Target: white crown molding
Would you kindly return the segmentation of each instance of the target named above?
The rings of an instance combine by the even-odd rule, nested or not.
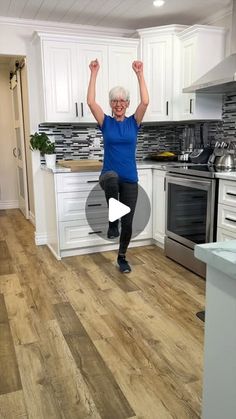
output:
[[[139,29],[138,28],[136,32],[142,37],[147,36],[152,36],[156,34],[158,35],[161,33],[165,33],[163,34],[170,33],[177,33],[182,31],[189,27],[185,25],[178,25],[174,24],[172,25],[166,25],[154,27]]]
[[[46,39],[47,40],[56,41],[54,40],[59,40],[63,42],[78,42],[82,43],[86,42],[87,46],[89,44],[94,45],[94,37],[90,37],[86,36],[83,34],[70,34],[72,33],[67,34],[60,32],[44,32],[38,31],[40,32],[35,32],[32,39],[32,42],[37,42],[38,38],[42,40]],[[131,38],[117,37],[112,36],[106,37],[100,36],[96,36],[96,39],[104,44],[110,45],[110,43],[120,45],[124,42],[124,45],[129,46],[127,45],[133,46],[138,44],[139,40],[138,38]]]
[[[189,27],[178,34],[177,33],[178,38],[183,39],[188,39],[188,38],[193,36],[199,32],[204,33],[204,31],[207,33],[214,33],[212,32],[219,33],[225,33],[225,28],[220,26],[221,27],[217,26],[205,25],[196,24]]]
[[[37,31],[38,30],[54,31],[56,32],[58,31],[66,33],[83,34],[93,34],[105,36],[113,36],[130,37],[134,36],[136,31],[127,29],[103,27],[87,25],[76,24],[64,23],[49,21],[32,20],[28,19],[12,18],[8,18],[0,16],[0,24],[3,24],[13,26],[30,27]]]

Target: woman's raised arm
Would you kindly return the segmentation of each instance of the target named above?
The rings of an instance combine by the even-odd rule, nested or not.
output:
[[[87,94],[87,103],[93,115],[97,121],[100,126],[102,126],[104,118],[104,113],[102,109],[98,103],[97,105],[96,98],[96,85],[97,75],[100,67],[97,59],[96,59],[92,61],[91,62],[89,66],[91,72],[90,77]]]
[[[138,125],[142,122],[143,117],[146,111],[147,107],[149,103],[149,97],[147,88],[143,72],[143,63],[140,61],[135,61],[132,63],[132,67],[136,74],[138,80],[140,93],[140,102],[136,110],[134,115]]]

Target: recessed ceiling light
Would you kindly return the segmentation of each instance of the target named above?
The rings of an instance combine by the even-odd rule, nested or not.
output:
[[[153,3],[154,6],[156,7],[160,7],[164,5],[165,1],[163,0],[154,0]]]

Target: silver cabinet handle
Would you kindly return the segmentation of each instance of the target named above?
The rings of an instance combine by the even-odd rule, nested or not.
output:
[[[236,223],[236,220],[229,217],[225,217],[225,220],[230,221]]]
[[[193,103],[193,99],[190,99],[190,114],[194,113],[193,112],[193,105],[192,107]]]
[[[89,235],[102,233],[104,231],[100,230],[97,230],[99,231],[90,232],[88,233]]]
[[[236,194],[230,192],[226,192],[226,195],[235,196],[236,198]]]
[[[83,117],[84,116],[83,103],[81,101],[81,116]]]
[[[88,207],[95,207],[102,206],[102,204],[101,203],[97,203],[95,204],[88,204]]]
[[[168,101],[166,101],[166,114],[168,117],[169,106]]]
[[[76,101],[75,105],[76,117],[78,117],[78,104]]]

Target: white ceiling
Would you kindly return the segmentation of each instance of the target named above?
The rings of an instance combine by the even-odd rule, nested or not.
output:
[[[127,29],[135,29],[154,26],[170,24],[183,24],[190,25],[204,21],[207,17],[215,14],[230,6],[232,0],[166,0],[165,5],[160,8],[153,7],[152,0],[0,0],[0,17],[28,19],[32,20],[54,22],[89,25],[98,26]]]

